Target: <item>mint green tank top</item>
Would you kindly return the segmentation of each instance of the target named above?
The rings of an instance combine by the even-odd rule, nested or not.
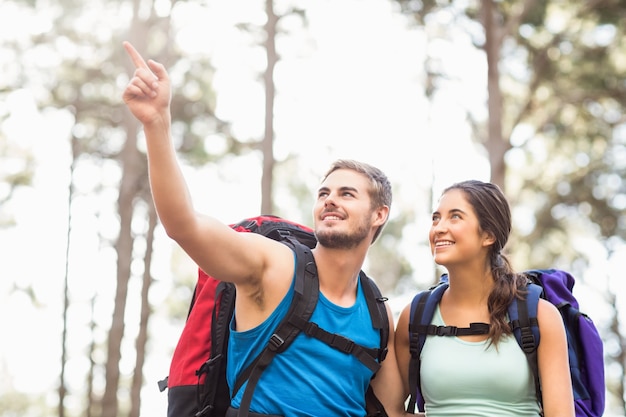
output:
[[[425,400],[425,409],[427,417],[465,416],[497,417],[536,417],[541,414],[536,398],[532,372],[524,354],[512,335],[502,338],[497,349],[486,340],[479,342],[468,342],[455,337],[428,336],[421,355],[421,367],[420,372],[422,392]],[[438,305],[431,324],[445,326]]]

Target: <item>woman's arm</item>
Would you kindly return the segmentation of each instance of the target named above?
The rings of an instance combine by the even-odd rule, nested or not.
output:
[[[544,413],[544,417],[573,417],[575,413],[569,366],[568,350],[565,329],[561,316],[556,307],[547,301],[540,298],[538,308],[538,318],[540,334],[540,341],[538,349],[538,364],[541,383]]]
[[[410,311],[411,307],[409,303],[402,311],[399,317],[395,333],[395,348],[396,358],[402,382],[402,397],[404,402],[407,398],[409,393],[409,386],[408,381],[410,357],[409,344],[409,329]]]
[[[396,359],[396,353],[395,348],[396,346],[394,330],[393,316],[389,306],[387,306],[390,328],[388,344],[388,352],[386,358],[382,363],[382,366],[378,373],[371,383],[373,389],[376,395],[384,406],[386,411],[390,417],[404,416],[404,401],[406,398],[401,377]]]

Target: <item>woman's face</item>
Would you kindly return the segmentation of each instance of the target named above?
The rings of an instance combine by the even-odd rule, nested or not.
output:
[[[432,216],[432,223],[429,235],[430,246],[435,262],[440,265],[448,267],[452,265],[486,259],[489,247],[495,241],[486,233],[481,230],[479,221],[473,207],[468,201],[463,191],[459,189],[451,189],[442,195],[437,207]]]

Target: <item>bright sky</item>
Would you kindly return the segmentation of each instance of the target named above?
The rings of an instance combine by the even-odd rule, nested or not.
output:
[[[435,52],[452,68],[458,68],[458,82],[430,105],[423,96],[423,63],[426,46],[422,32],[410,28],[404,18],[394,15],[387,0],[319,0],[308,4],[309,32],[299,30],[297,21],[289,25],[294,34],[278,43],[283,59],[275,71],[278,95],[276,106],[276,151],[279,157],[291,153],[306,154],[301,171],[321,175],[331,161],[342,156],[367,161],[383,169],[397,186],[393,205],[425,210],[422,191],[434,181],[435,192],[454,181],[470,178],[488,179],[488,164],[472,143],[462,108],[475,99],[477,108],[484,104],[483,58],[461,37],[454,52],[443,46]],[[18,226],[0,232],[0,251],[3,255],[0,288],[0,334],[13,336],[0,338],[0,394],[11,385],[20,391],[46,394],[51,405],[55,405],[59,371],[62,294],[66,238],[69,149],[67,139],[71,121],[63,111],[36,112],[30,92],[25,90],[11,94],[11,118],[2,126],[9,140],[34,151],[38,165],[33,188],[21,190],[11,204]],[[245,36],[234,27],[242,20],[260,24],[264,18],[258,0],[227,1],[213,1],[208,9],[179,7],[174,18],[183,29],[176,41],[191,55],[210,52],[217,68],[218,115],[234,121],[237,135],[259,137],[263,130],[263,89],[256,79],[263,66],[263,58],[249,53]],[[68,376],[71,388],[79,393],[84,386],[85,347],[89,340],[89,299],[97,293],[96,316],[104,324],[111,315],[114,287],[110,277],[115,276],[114,253],[101,247],[95,230],[116,220],[106,204],[89,194],[76,201],[72,246],[70,276],[73,303]],[[226,222],[233,222],[258,211],[260,172],[255,160],[243,159],[218,172],[208,169],[188,172],[191,190],[199,210],[212,213]],[[170,354],[181,328],[173,328],[157,313],[152,326],[151,356],[145,370],[146,384],[142,393],[142,415],[165,415],[167,395],[156,390],[156,381],[167,375]],[[161,233],[157,249],[157,284],[151,297],[156,306],[166,298],[173,276],[169,263],[173,246]],[[90,189],[90,179],[116,181],[105,168],[79,174],[79,188]],[[251,196],[248,201],[216,207],[211,197],[230,198],[233,189]],[[14,287],[26,288],[31,284],[41,305],[33,307],[24,292],[10,293]],[[414,241],[406,242],[407,250],[413,249],[429,224],[415,225]],[[122,359],[122,373],[131,372],[134,357],[131,353]],[[430,258],[419,253],[415,262],[430,262]],[[129,315],[136,314],[138,305],[130,302]],[[123,348],[133,351],[132,337]],[[81,397],[70,397],[71,402],[83,401]],[[129,336],[137,329],[127,327]],[[96,335],[103,341],[107,334]]]

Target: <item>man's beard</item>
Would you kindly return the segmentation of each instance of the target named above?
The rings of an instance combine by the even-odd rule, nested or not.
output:
[[[316,236],[320,245],[331,249],[351,249],[359,245],[369,234],[371,226],[367,221],[365,221],[358,225],[357,229],[347,233],[337,232],[331,229],[326,229],[322,232],[316,230]]]

